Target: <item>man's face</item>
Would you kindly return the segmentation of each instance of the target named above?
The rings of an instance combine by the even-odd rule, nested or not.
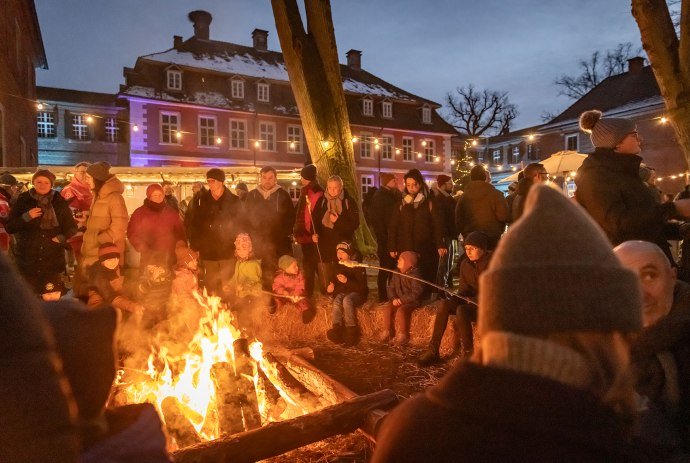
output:
[[[339,195],[342,189],[341,184],[337,181],[329,181],[327,184],[327,189],[328,193],[331,197],[335,197]]]
[[[194,183],[192,186],[192,190],[193,194],[195,194],[200,191],[202,187],[202,183],[200,182],[194,182]]]
[[[546,183],[549,179],[548,173],[544,170],[539,172],[534,176],[533,184],[537,184],[542,183]]]
[[[74,171],[73,170],[74,177],[78,182],[84,183],[85,181],[86,171],[87,167],[85,166],[78,166],[80,167],[76,167]]]
[[[415,195],[420,192],[420,186],[417,182],[417,181],[412,178],[408,178],[406,179],[405,180],[405,186],[409,194],[414,196]]]
[[[615,250],[616,255],[623,265],[638,275],[643,297],[643,326],[647,327],[653,325],[668,314],[673,303],[673,293],[676,277],[676,273],[663,253],[644,248],[628,248],[622,247]]]
[[[480,248],[477,247],[472,245],[464,245],[465,253],[470,261],[475,262],[479,260],[485,253],[485,251]]]
[[[221,182],[215,179],[211,178],[207,178],[207,183],[209,187],[209,189],[213,192],[217,192],[223,189],[223,182]]]
[[[270,190],[275,187],[277,179],[275,173],[271,171],[268,171],[261,174],[261,185],[264,190]]]
[[[642,136],[637,133],[639,132],[635,131],[626,135],[620,143],[615,147],[614,151],[618,153],[623,154],[636,155],[640,153],[641,149],[641,144],[643,140]]]

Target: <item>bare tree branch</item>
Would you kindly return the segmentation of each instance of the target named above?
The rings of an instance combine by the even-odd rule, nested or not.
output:
[[[471,83],[466,87],[457,87],[455,93],[447,92],[446,99],[449,122],[462,133],[471,136],[480,136],[488,132],[495,134],[508,132],[511,123],[518,115],[517,107],[509,102],[507,91],[503,92],[488,90],[477,91]]]

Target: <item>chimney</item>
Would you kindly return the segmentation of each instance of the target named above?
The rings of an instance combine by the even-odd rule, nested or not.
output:
[[[361,59],[362,51],[351,49],[346,54],[348,67],[359,70],[361,70]]]
[[[173,48],[177,49],[182,44],[183,40],[182,36],[174,35],[173,40]]]
[[[206,11],[200,10],[196,10],[188,13],[188,18],[194,25],[194,37],[198,39],[209,40],[210,34],[210,24],[212,21],[212,15]]]
[[[267,51],[267,41],[268,31],[256,28],[252,33],[253,45],[254,49],[261,51]]]
[[[628,59],[628,73],[631,74],[637,74],[641,72],[644,66],[644,58],[638,56],[630,59]]]

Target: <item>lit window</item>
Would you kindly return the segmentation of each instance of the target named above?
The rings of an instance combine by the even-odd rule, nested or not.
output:
[[[392,103],[387,101],[383,101],[385,102],[382,102],[382,114],[384,118],[391,118],[393,117],[392,112]]]
[[[85,141],[89,139],[88,132],[89,132],[87,123],[86,122],[86,116],[82,115],[72,115],[72,139],[80,141]]]
[[[493,163],[494,165],[498,165],[502,164],[502,152],[500,149],[496,149],[492,151],[492,155]]]
[[[425,158],[426,162],[434,162],[435,160],[436,155],[435,148],[435,141],[433,140],[428,140],[426,141],[426,145],[424,148],[425,154]]]
[[[171,70],[173,69],[167,71],[167,88],[170,90],[182,90],[182,75],[181,71],[177,70]]]
[[[372,116],[373,114],[373,101],[370,99],[366,98],[362,100],[363,108],[363,114],[366,116]]]
[[[369,190],[375,186],[374,183],[374,176],[372,175],[362,175],[361,178],[361,189],[362,195],[366,194]]]
[[[422,122],[426,124],[430,124],[431,122],[431,108],[427,107],[423,107],[422,110]]]
[[[263,151],[275,151],[275,124],[263,122],[259,124],[260,140],[260,149]]]
[[[161,138],[160,136],[161,143],[179,144],[180,140],[177,135],[180,129],[180,118],[179,114],[173,113],[160,113]]]
[[[237,79],[231,79],[231,97],[237,99],[244,99],[244,81]]]
[[[403,161],[414,161],[414,155],[413,150],[414,142],[413,138],[409,137],[403,137],[402,142]]]
[[[527,147],[527,156],[528,160],[533,160],[535,159],[534,154],[534,145],[532,144],[528,144]]]
[[[288,189],[290,196],[293,201],[297,201],[298,200],[300,196],[301,190],[300,186],[290,185]]]
[[[362,134],[360,141],[360,158],[372,158],[372,143],[370,135],[366,134]]]
[[[520,159],[520,150],[519,146],[517,146],[512,148],[512,158],[511,162],[514,163],[518,163]]]
[[[382,159],[390,160],[393,159],[393,137],[389,135],[385,135],[382,137],[381,150],[381,155]]]
[[[37,129],[39,138],[53,138],[56,136],[55,121],[54,113],[50,112],[39,112],[37,115]]]
[[[573,134],[571,135],[566,135],[565,140],[565,149],[571,151],[578,151],[579,146],[578,145],[578,134]]]
[[[302,153],[302,130],[301,126],[292,125],[288,125],[287,130],[288,152],[291,153]]]
[[[199,117],[199,146],[215,146],[216,119],[212,117]]]
[[[230,120],[230,144],[231,148],[238,149],[247,149],[246,132],[246,122],[242,120]]]
[[[117,122],[115,118],[110,117],[105,119],[105,129],[106,141],[113,143],[119,142],[119,128]]]
[[[259,82],[257,85],[257,100],[261,102],[269,102],[269,84],[263,82]]]

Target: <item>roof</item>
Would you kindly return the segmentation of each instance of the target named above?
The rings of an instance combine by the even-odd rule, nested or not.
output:
[[[597,109],[603,112],[646,100],[657,101],[660,96],[660,91],[652,70],[651,66],[645,66],[636,72],[627,72],[609,77],[605,79],[555,118],[549,121],[546,125],[578,119],[581,113],[588,110]]]
[[[30,13],[35,33],[35,40],[37,49],[35,58],[34,65],[47,70],[48,68],[48,64],[40,26],[36,9],[34,0],[32,0],[29,3]]]
[[[113,107],[117,106],[117,98],[115,94],[111,94],[60,88],[37,86],[36,91],[37,99],[41,100],[67,102],[95,106],[109,106]]]

